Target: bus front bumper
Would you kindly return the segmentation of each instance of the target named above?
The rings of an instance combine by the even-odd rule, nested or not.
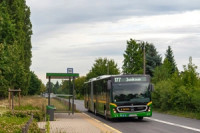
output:
[[[151,117],[152,115],[152,111],[148,112],[144,112],[130,113],[113,113],[111,116],[111,118],[116,118],[129,117]]]

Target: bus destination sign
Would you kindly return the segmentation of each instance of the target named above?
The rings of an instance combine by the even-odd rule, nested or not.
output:
[[[138,82],[147,81],[147,78],[145,77],[115,77],[114,80],[114,82],[117,82],[115,83],[120,82]]]

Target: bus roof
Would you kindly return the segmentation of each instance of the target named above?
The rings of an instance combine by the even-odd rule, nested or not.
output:
[[[102,79],[106,79],[111,77],[115,77],[128,76],[142,76],[149,77],[149,75],[137,74],[132,74],[126,75],[120,74],[122,75],[105,75],[99,76],[95,78],[93,78],[86,82],[84,83],[87,83],[100,80]]]

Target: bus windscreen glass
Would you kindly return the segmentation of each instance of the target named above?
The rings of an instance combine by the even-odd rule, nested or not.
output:
[[[148,90],[148,85],[150,84],[146,83],[130,83],[128,84],[113,84],[113,98],[114,102],[127,102],[140,103],[149,102],[150,100],[150,92]]]

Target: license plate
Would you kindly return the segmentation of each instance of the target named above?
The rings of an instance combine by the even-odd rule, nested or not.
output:
[[[137,117],[137,115],[135,114],[130,114],[129,117]]]

